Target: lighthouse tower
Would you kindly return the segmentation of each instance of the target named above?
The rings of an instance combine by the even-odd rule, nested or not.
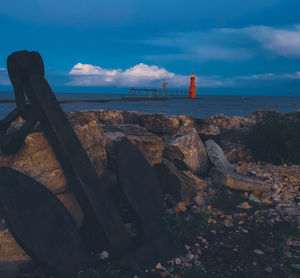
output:
[[[193,73],[190,78],[191,82],[190,80],[189,93],[189,98],[196,98],[196,91],[195,78],[195,74]]]

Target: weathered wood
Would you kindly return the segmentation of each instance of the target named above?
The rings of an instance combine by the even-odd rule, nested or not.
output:
[[[169,252],[169,245],[166,226],[162,194],[159,182],[154,171],[147,160],[138,149],[137,147],[130,142],[127,138],[123,138],[120,142],[118,148],[118,175],[122,189],[139,218],[142,228],[140,241],[137,249],[123,259],[123,263],[127,265],[131,265],[133,269],[143,266],[145,267],[167,259]]]
[[[61,202],[44,186],[26,175],[6,167],[0,168],[0,203],[8,225],[11,232],[16,240],[26,253],[44,264],[48,265],[58,273],[61,278],[72,278],[75,273],[92,262],[91,258],[81,241],[74,222],[71,216]]]
[[[132,246],[129,236],[121,218],[117,212],[110,197],[101,182],[87,155],[63,111],[59,105],[55,96],[45,78],[41,68],[42,60],[39,54],[35,52],[28,52],[25,56],[23,51],[14,53],[8,57],[8,71],[12,84],[16,80],[25,80],[22,87],[30,102],[31,112],[40,123],[48,140],[52,147],[68,181],[87,219],[92,219],[96,225],[100,225],[105,235],[104,241],[108,242],[112,255],[121,255],[127,252]],[[19,84],[13,85],[18,92],[23,90],[18,89]],[[24,103],[20,103],[21,111],[24,110]]]

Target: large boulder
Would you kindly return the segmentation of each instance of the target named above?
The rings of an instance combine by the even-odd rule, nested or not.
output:
[[[212,168],[209,173],[209,175],[212,179],[213,183],[226,186],[230,188],[245,191],[265,191],[267,192],[272,190],[272,185],[264,182],[261,180],[243,175],[235,173],[234,172],[218,168]]]
[[[161,187],[164,194],[168,194],[172,197],[174,201],[178,202],[183,202],[187,205],[191,205],[194,201],[194,197],[195,197],[198,190],[202,190],[206,185],[206,183],[198,177],[193,174],[192,172],[188,171],[182,171],[178,170],[176,166],[170,161],[166,159],[163,159],[162,163],[154,166],[154,169],[160,181]]]
[[[5,155],[0,150],[0,167],[6,166],[21,172],[33,178],[45,186],[55,194],[61,193],[66,191],[68,187],[67,183],[60,165],[56,158],[56,157],[43,132],[39,131],[39,127],[34,131],[25,137],[25,143],[17,154],[13,155]],[[104,133],[102,127],[99,125],[94,117],[93,113],[87,113],[87,117],[83,117],[83,114],[79,112],[73,112],[68,114],[71,123],[83,147],[86,151],[94,167],[99,175],[100,176],[106,167],[106,157]]]
[[[164,144],[162,139],[156,135],[148,131],[146,128],[135,125],[125,124],[126,125],[103,126],[105,134],[106,142],[106,148],[108,156],[108,161],[110,168],[115,168],[114,164],[115,164],[117,148],[118,143],[122,137],[126,136],[132,143],[136,145],[141,152],[147,159],[150,164],[154,165],[162,162],[162,153],[164,148]]]
[[[205,141],[206,149],[207,154],[211,162],[215,167],[230,171],[234,171],[234,167],[227,159],[224,153],[218,144],[216,143],[211,139]]]
[[[183,170],[190,170],[196,173],[202,174],[207,171],[208,167],[208,160],[204,146],[195,128],[189,128],[187,129],[182,129],[177,133],[171,136],[165,136],[165,149],[163,153],[164,157],[174,162],[176,166]]]
[[[140,117],[140,125],[144,126],[147,129],[151,132],[159,134],[173,134],[177,132],[180,127],[180,122],[177,117],[164,114],[141,114]]]

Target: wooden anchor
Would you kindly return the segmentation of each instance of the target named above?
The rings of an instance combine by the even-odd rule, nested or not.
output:
[[[164,212],[159,184],[154,172],[146,159],[131,142],[125,139],[120,142],[118,153],[118,174],[121,186],[131,205],[137,213],[142,227],[142,234],[140,242],[133,242],[128,233],[121,218],[116,209],[110,196],[106,191],[73,129],[66,117],[49,85],[44,77],[44,68],[42,59],[37,52],[20,51],[14,53],[8,57],[7,62],[8,73],[14,89],[16,99],[17,109],[10,114],[0,122],[0,141],[4,153],[16,153],[24,138],[37,121],[39,121],[49,142],[52,147],[68,181],[69,186],[75,194],[88,222],[99,227],[104,234],[103,242],[107,242],[109,250],[119,265],[124,266],[137,270],[163,260],[167,259],[169,252],[167,231],[164,219]],[[26,233],[20,226],[11,225],[12,233],[17,235],[21,246],[30,254],[35,252],[31,245],[35,243],[22,236]],[[4,134],[11,123],[20,114],[26,121],[23,127],[15,133],[8,135]],[[36,229],[37,233],[45,232],[36,219],[34,223],[30,223],[32,229]],[[12,223],[19,220],[12,214],[6,213],[7,220]],[[42,197],[45,203],[51,202],[52,196],[45,194]],[[67,220],[62,230],[74,229]],[[40,260],[49,264],[44,254],[37,254]],[[50,248],[48,255],[55,256],[57,248]],[[64,214],[62,206],[56,206],[58,213]],[[26,104],[26,96],[31,104]],[[37,181],[32,188],[37,188]],[[49,263],[52,267],[57,268],[54,264]],[[51,213],[45,210],[44,214]]]

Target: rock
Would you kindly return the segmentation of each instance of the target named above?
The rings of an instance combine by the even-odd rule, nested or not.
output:
[[[141,114],[140,117],[140,124],[150,131],[151,132],[159,134],[173,134],[177,132],[180,126],[180,123],[177,117],[171,116],[164,114]]]
[[[190,170],[196,173],[202,174],[207,171],[208,167],[208,159],[205,150],[205,148],[195,128],[191,128],[187,129],[181,129],[179,132],[172,136],[165,137],[165,149],[163,153],[164,157],[174,162],[177,167],[184,170]]]
[[[26,264],[31,262],[31,259],[25,252],[18,244],[15,240],[11,233],[6,229],[0,231],[0,274],[2,270],[3,269],[1,268],[6,269],[14,266],[15,267],[22,264]],[[0,277],[4,277],[6,276],[2,276]]]
[[[291,267],[295,269],[300,270],[300,264],[291,264]]]
[[[198,195],[196,196],[195,196],[193,200],[194,200],[195,204],[200,207],[205,205],[205,201],[203,197]]]
[[[212,168],[209,173],[209,175],[212,179],[215,184],[219,184],[230,187],[230,188],[239,190],[248,191],[258,190],[259,191],[271,191],[272,187],[271,184],[268,184],[258,179],[252,178],[242,175],[221,169],[217,168]]]
[[[195,126],[197,130],[200,135],[209,136],[216,136],[220,135],[220,128],[216,125],[209,119],[194,119],[195,123]]]
[[[108,157],[108,162],[111,168],[115,168],[116,155],[117,151],[117,147],[118,143],[122,137],[126,136],[132,143],[136,145],[141,152],[147,159],[151,165],[161,163],[162,159],[162,154],[164,147],[163,140],[155,134],[151,133],[144,128],[136,125],[124,124],[126,125],[107,126],[103,126],[105,134],[106,145],[106,149]]]
[[[108,258],[109,257],[109,253],[107,251],[103,251],[99,254],[99,258],[102,260],[104,260]]]
[[[187,128],[194,127],[195,123],[193,118],[183,115],[180,115],[177,117],[180,123],[180,126],[184,128]]]
[[[251,209],[252,207],[247,203],[249,202],[245,202],[241,203],[241,204],[237,206],[237,208],[242,209]]]
[[[45,186],[55,194],[61,193],[67,190],[67,182],[59,163],[56,158],[54,153],[46,138],[42,132],[35,131],[26,136],[25,143],[17,154],[13,155],[4,155],[0,150],[0,167],[5,166],[9,167],[30,176]],[[95,119],[95,113],[87,113],[86,118],[84,118],[82,113],[71,112],[73,113],[68,115],[71,123],[79,139],[87,153],[93,165],[100,176],[106,166],[106,156],[104,134],[102,129]]]
[[[181,259],[177,257],[174,259],[176,265],[180,265],[181,263]]]
[[[265,267],[264,271],[267,273],[270,273],[268,274],[272,273],[273,269],[272,267]]]
[[[217,144],[212,140],[210,139],[205,142],[206,147],[206,151],[209,158],[211,162],[215,167],[223,169],[229,171],[234,171],[234,167],[227,159],[224,153],[218,144]]]
[[[250,194],[249,199],[249,201],[251,201],[255,203],[261,203],[261,201],[256,197],[252,194]]]
[[[177,202],[183,202],[187,205],[193,204],[193,198],[195,197],[197,184],[196,183],[197,178],[191,179],[192,172],[187,175],[183,172],[178,170],[174,164],[166,159],[163,160],[161,164],[155,165],[154,169],[160,181],[161,186],[162,190],[165,194],[169,194]]]
[[[241,161],[246,161],[251,162],[249,161],[254,161],[254,159],[251,153],[250,149],[247,148],[242,146],[232,147],[229,151],[226,152],[226,157],[230,163],[237,163]]]
[[[263,251],[258,249],[254,249],[253,252],[254,253],[258,255],[262,255],[265,253]]]
[[[98,113],[98,121],[103,124],[106,125],[113,125],[111,126],[122,124],[124,123],[123,117],[123,113],[122,111],[110,110],[99,110]]]

